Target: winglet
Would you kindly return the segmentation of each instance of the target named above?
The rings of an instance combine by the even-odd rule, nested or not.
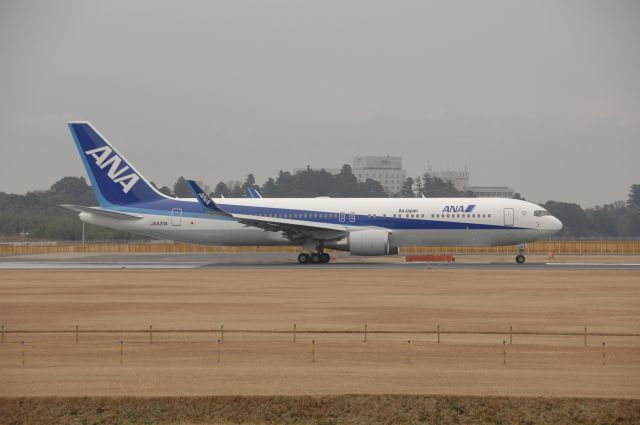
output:
[[[247,191],[250,198],[262,198],[261,194],[258,191],[258,190],[250,186],[248,188],[247,186]]]
[[[202,190],[196,182],[192,180],[187,180],[188,183],[191,189],[201,206],[206,210],[210,212],[223,213],[227,214],[218,207],[215,203],[207,194],[204,190]]]

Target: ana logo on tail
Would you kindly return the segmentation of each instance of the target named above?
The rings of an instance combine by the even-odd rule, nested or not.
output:
[[[204,192],[200,192],[196,194],[201,198],[202,202],[206,205],[210,205],[212,202],[212,201],[208,195]]]
[[[128,193],[140,178],[136,173],[132,173],[123,175],[127,170],[130,170],[129,166],[125,165],[121,168],[119,168],[122,160],[117,154],[110,155],[114,152],[109,146],[105,146],[86,151],[85,154],[94,158],[96,165],[103,169],[110,165],[107,175],[114,183],[119,183],[123,188],[123,193]]]

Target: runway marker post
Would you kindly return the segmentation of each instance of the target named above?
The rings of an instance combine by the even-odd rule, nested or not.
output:
[[[585,327],[584,330],[584,345],[586,348],[587,344],[587,327]]]
[[[76,325],[75,330],[75,343],[78,344],[79,340],[79,327],[80,326]]]
[[[506,365],[506,342],[507,341],[503,340],[503,365]]]
[[[367,343],[367,324],[364,324],[364,340],[363,342]]]
[[[411,345],[411,340],[407,340],[407,363],[411,363],[411,349],[410,351]]]
[[[223,325],[220,325],[220,343],[224,343],[224,329]]]
[[[440,325],[437,325],[437,343],[440,344]]]
[[[510,326],[509,339],[509,344],[512,345],[513,328],[514,327]]]
[[[220,363],[221,361],[221,341],[219,338],[217,341],[217,363]]]
[[[602,366],[605,366],[606,364],[606,343],[604,342],[602,342]]]
[[[1,342],[4,343],[4,330],[5,326],[3,323],[1,326]]]
[[[312,358],[311,362],[314,363],[315,363],[315,340],[312,340]]]
[[[152,326],[150,323],[149,328],[149,344],[152,344],[153,342],[153,335]]]
[[[124,341],[122,340],[120,340],[120,358],[119,360],[122,365],[123,362],[123,351]]]
[[[24,366],[25,362],[25,340],[21,341],[22,353],[22,363]]]

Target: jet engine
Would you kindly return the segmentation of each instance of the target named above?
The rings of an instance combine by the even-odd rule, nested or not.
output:
[[[366,256],[397,255],[399,252],[399,247],[390,245],[389,240],[389,232],[381,229],[365,229],[351,231],[349,236],[338,241],[325,243],[325,247],[341,250],[349,251],[354,255]]]

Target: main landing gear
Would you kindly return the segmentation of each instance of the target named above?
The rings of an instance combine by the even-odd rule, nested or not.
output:
[[[328,263],[331,259],[330,255],[326,253],[314,253],[309,254],[305,253],[300,253],[297,258],[299,263],[304,264],[309,264],[307,263],[315,264]]]

